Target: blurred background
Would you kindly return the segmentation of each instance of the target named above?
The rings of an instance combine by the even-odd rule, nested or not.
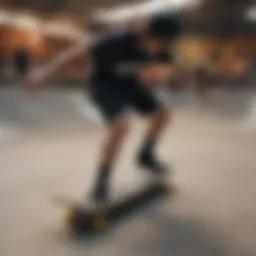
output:
[[[149,14],[158,10],[168,9],[179,13],[183,23],[184,30],[182,35],[179,39],[175,53],[175,57],[183,66],[195,71],[198,76],[202,78],[207,85],[219,85],[239,88],[252,87],[255,82],[256,34],[255,28],[256,24],[255,3],[251,0],[234,0],[230,1],[212,0],[190,0],[137,1],[127,2],[98,0],[100,1],[54,1],[42,1],[38,2],[22,1],[1,1],[0,18],[0,68],[1,84],[5,85],[4,81],[12,81],[21,73],[48,61],[59,52],[65,50],[77,40],[81,40],[87,33],[104,33],[115,28],[121,28],[132,24],[138,26],[142,18]],[[73,63],[81,67],[82,63]],[[65,73],[61,77],[65,80]]]
[[[166,255],[181,256],[256,256],[256,208],[255,199],[256,163],[255,159],[256,143],[256,0],[93,0],[0,0],[0,198],[2,205],[0,212],[0,254],[11,256],[21,255],[32,256],[77,256],[81,255],[96,256]],[[184,73],[192,75],[200,90],[192,90],[189,86],[192,80],[173,77],[166,88],[157,90],[159,97],[174,113],[174,117],[159,151],[173,167],[173,176],[169,178],[177,188],[177,193],[170,200],[128,220],[107,235],[95,240],[74,240],[68,236],[58,210],[50,202],[51,195],[58,194],[84,199],[91,186],[100,146],[105,133],[101,117],[88,98],[86,87],[88,83],[85,77],[76,74],[76,70],[86,69],[86,63],[82,60],[73,61],[64,71],[48,82],[44,89],[34,95],[29,94],[22,88],[22,78],[31,71],[47,63],[54,57],[79,41],[83,42],[116,30],[140,26],[152,12],[164,11],[179,13],[184,29],[177,41],[174,53],[175,61],[183,67]],[[134,149],[140,146],[142,132],[145,128],[145,121],[134,117],[130,136],[119,159],[114,177],[113,197],[121,196],[140,188],[145,179],[133,162]]]

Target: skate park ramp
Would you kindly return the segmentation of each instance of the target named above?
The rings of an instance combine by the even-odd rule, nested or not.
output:
[[[2,138],[0,142],[0,163],[1,177],[0,182],[1,216],[0,251],[1,255],[15,256],[19,254],[30,256],[39,255],[69,256],[132,255],[233,256],[252,256],[256,254],[256,212],[255,197],[256,163],[255,159],[256,145],[256,127],[253,116],[252,92],[232,93],[223,92],[218,104],[200,101],[191,92],[173,94],[164,99],[165,103],[174,109],[172,124],[167,130],[159,147],[159,154],[172,166],[173,172],[170,176],[170,182],[174,183],[177,189],[176,194],[168,200],[151,207],[127,220],[110,232],[95,239],[74,239],[69,236],[61,217],[63,213],[53,206],[50,199],[53,194],[61,194],[76,198],[86,198],[94,180],[99,150],[105,131],[97,114],[88,115],[91,111],[84,112],[83,92],[79,90],[63,90],[57,89],[45,91],[32,98],[20,89],[3,89],[0,93],[0,125],[2,129]],[[145,121],[134,116],[129,133],[115,168],[112,193],[114,198],[126,194],[143,185],[147,177],[134,163],[134,156],[140,146],[146,126]]]
[[[77,127],[84,127],[92,124],[96,125],[103,124],[102,117],[85,90],[81,89],[49,89],[30,95],[25,91],[16,87],[10,88],[0,88],[0,126],[1,130],[13,129],[25,131],[37,130],[66,129]],[[206,104],[194,93],[189,91],[185,92],[181,92],[171,93],[165,90],[161,90],[156,92],[163,103],[172,108],[176,109],[201,110],[206,110],[216,114],[220,117],[225,118],[241,118],[254,115],[254,111],[250,110],[255,108],[255,98],[248,92],[230,94],[223,92],[218,103],[212,108],[212,104]]]
[[[91,117],[90,107],[88,101],[86,93],[81,90],[63,90],[59,89],[51,90],[45,90],[32,95],[23,90],[14,87],[0,90],[0,122],[4,124],[11,124],[18,127],[23,127],[27,129],[32,128],[44,128],[59,127],[64,125],[69,126],[69,125],[86,124]],[[87,112],[83,112],[85,108]]]

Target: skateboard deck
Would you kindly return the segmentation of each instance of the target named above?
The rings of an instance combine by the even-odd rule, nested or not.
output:
[[[83,202],[76,200],[63,196],[53,196],[53,203],[65,209],[65,221],[73,230],[77,232],[92,231],[99,231],[104,229],[112,222],[124,216],[130,212],[138,208],[148,202],[163,196],[170,194],[172,188],[165,182],[158,183],[152,183],[145,187],[139,191],[125,197],[117,201],[102,205],[87,205]]]

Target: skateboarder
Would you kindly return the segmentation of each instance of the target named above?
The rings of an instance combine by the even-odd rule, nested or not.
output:
[[[169,120],[169,113],[151,92],[147,86],[168,78],[172,71],[172,58],[170,54],[171,46],[180,30],[180,26],[177,19],[165,14],[159,14],[150,18],[145,28],[138,31],[124,31],[114,35],[112,34],[100,40],[85,50],[84,46],[77,46],[59,56],[44,68],[33,74],[28,79],[28,86],[42,81],[72,60],[82,55],[86,55],[90,62],[92,67],[90,77],[90,91],[91,97],[100,110],[102,115],[105,119],[108,129],[108,133],[105,139],[96,172],[97,178],[92,191],[93,199],[97,202],[103,202],[108,198],[109,192],[111,172],[124,138],[129,128],[129,118],[127,110],[131,108],[149,119],[149,126],[136,160],[139,165],[145,169],[157,175],[163,175],[167,170],[166,166],[158,159],[155,150],[158,142]]]

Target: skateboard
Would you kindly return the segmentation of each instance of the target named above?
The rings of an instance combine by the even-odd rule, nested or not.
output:
[[[149,202],[154,201],[154,199],[160,198],[169,195],[172,191],[172,187],[164,182],[153,183],[148,185],[139,191],[125,197],[118,201],[103,205],[96,205],[86,206],[85,203],[70,199],[64,196],[54,196],[53,201],[56,205],[65,209],[64,220],[67,225],[74,231],[77,233],[88,232],[95,232],[105,230],[110,224],[134,211]]]

